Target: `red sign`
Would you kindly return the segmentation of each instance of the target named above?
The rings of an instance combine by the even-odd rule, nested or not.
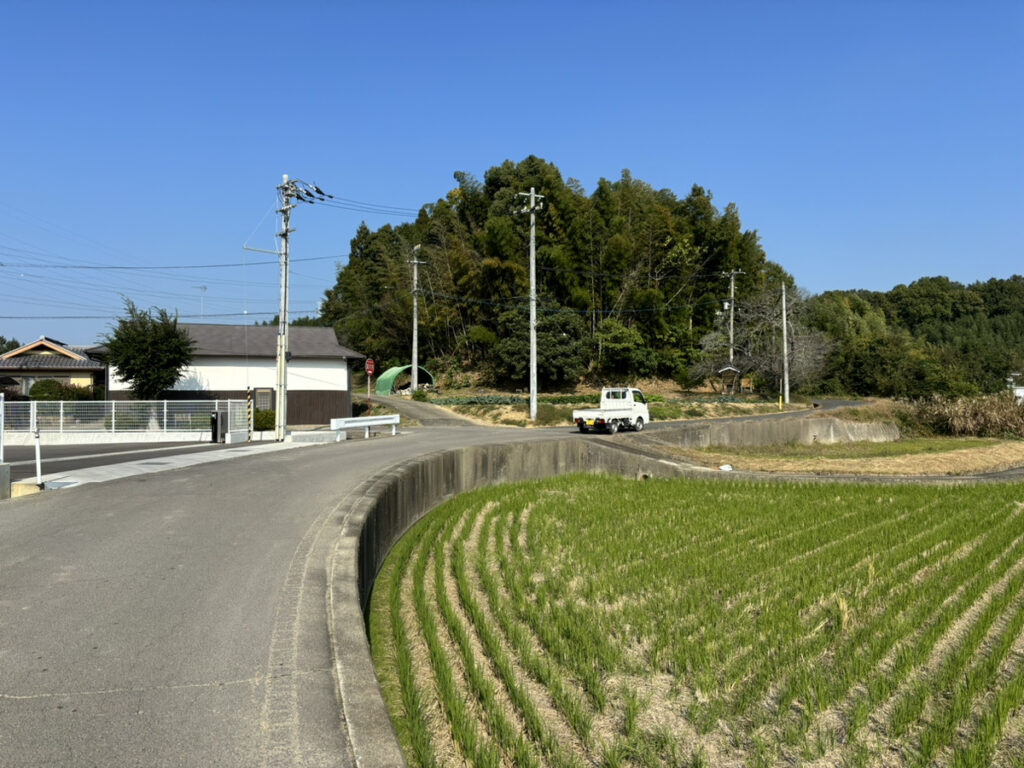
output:
[[[367,358],[365,362],[365,371],[368,376],[372,376],[374,374],[375,366],[373,358]]]

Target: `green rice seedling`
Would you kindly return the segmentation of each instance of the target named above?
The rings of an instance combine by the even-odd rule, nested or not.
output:
[[[631,739],[636,736],[637,726],[637,719],[643,706],[636,690],[631,688],[626,688],[622,693],[624,704],[624,723],[623,730],[627,739]]]
[[[399,693],[397,701],[390,697],[386,698],[395,726],[397,735],[414,765],[423,768],[432,768],[437,764],[426,718],[422,692],[415,680],[409,641],[401,614],[401,586],[414,550],[424,529],[431,530],[429,526],[421,526],[396,546],[392,559],[379,576],[378,589],[386,585],[388,601],[388,622],[395,651],[395,670],[398,680]],[[379,669],[383,665],[375,647],[374,659]],[[386,594],[382,591],[374,594]]]
[[[465,538],[469,527],[464,525],[463,534],[453,542],[451,567],[461,603],[473,626],[474,631],[487,654],[491,664],[504,686],[506,692],[518,711],[525,725],[527,734],[544,754],[553,766],[572,766],[574,761],[561,748],[550,729],[546,727],[533,701],[517,680],[513,666],[497,635],[470,591],[466,569]]]
[[[493,512],[484,520],[479,541],[476,562],[477,575],[486,593],[489,607],[507,641],[516,652],[522,665],[533,678],[546,687],[555,705],[574,731],[584,744],[589,744],[593,721],[593,717],[586,709],[580,699],[567,689],[557,668],[546,659],[533,651],[529,636],[522,626],[512,618],[506,606],[499,597],[498,581],[487,567],[486,548],[491,523],[497,515]],[[495,536],[500,540],[502,527],[495,526]]]
[[[470,690],[474,693],[485,716],[489,731],[504,752],[515,759],[515,764],[527,768],[537,768],[540,764],[514,726],[504,714],[497,701],[494,687],[484,673],[482,660],[475,658],[466,629],[456,615],[445,590],[445,575],[443,565],[443,548],[435,548],[435,599],[443,617],[450,636],[457,646]],[[464,524],[463,531],[469,527]]]
[[[501,762],[501,751],[479,732],[476,722],[467,703],[458,690],[450,663],[440,642],[439,629],[433,615],[428,608],[424,578],[431,549],[423,546],[417,556],[413,571],[414,603],[423,636],[427,646],[438,692],[438,698],[448,720],[453,738],[463,753],[472,759],[474,766],[496,768]],[[455,520],[455,516],[448,516],[433,543],[433,554],[451,535]]]
[[[708,768],[709,764],[705,748],[701,744],[692,749],[688,765],[691,768]]]
[[[971,739],[965,744],[958,746],[954,751],[951,764],[955,768],[973,768],[991,765],[996,746],[1003,733],[1008,717],[1024,703],[1024,665],[1019,665],[1009,681],[995,696],[991,706],[981,714]],[[1007,764],[1011,766],[1024,768],[1024,754],[1005,755]]]
[[[624,741],[614,740],[609,743],[602,742],[600,746],[600,760],[599,765],[603,768],[620,768],[625,765],[628,758],[628,748]]]
[[[935,684],[939,691],[950,691],[948,696],[921,736],[922,743],[917,765],[927,765],[936,751],[952,742],[960,724],[966,717],[977,694],[990,688],[1003,656],[1007,653],[1024,625],[1024,603],[1018,600],[1014,611],[997,641],[972,668],[963,671],[967,661],[974,653],[991,624],[1005,609],[1010,600],[1010,593],[1015,596],[1024,586],[1024,570],[1011,582],[1003,593],[993,598],[965,640],[947,660],[935,678]]]
[[[1020,491],[1012,486],[941,488],[771,485],[737,482],[652,481],[641,484],[616,478],[564,478],[473,495],[471,506],[478,510],[495,499],[500,506],[479,523],[481,543],[457,568],[474,572],[474,588],[466,593],[486,607],[479,639],[493,632],[495,646],[508,655],[507,664],[485,649],[486,662],[499,678],[516,668],[534,680],[579,738],[592,765],[601,761],[600,734],[594,733],[594,713],[612,703],[605,689],[607,679],[672,672],[680,712],[699,733],[730,733],[730,760],[776,764],[824,752],[850,764],[870,764],[876,757],[861,739],[874,712],[887,711],[886,744],[915,760],[919,737],[929,739],[920,754],[984,754],[997,720],[983,719],[981,702],[1001,701],[1008,684],[992,671],[1005,656],[995,622],[1011,627],[1012,577],[1008,596],[997,596],[991,586],[1013,575],[1024,548],[1024,518],[1017,506]],[[622,708],[623,762],[635,765],[679,762],[640,727],[639,713],[620,692],[612,702]],[[976,603],[983,609],[961,643],[932,660],[954,623]],[[821,727],[820,713],[831,707],[842,715],[846,746],[829,746],[836,733]],[[474,520],[463,506],[465,518],[442,576],[458,581],[455,551]],[[465,603],[462,613],[474,634],[478,623]],[[551,760],[540,747],[535,753],[545,765]]]

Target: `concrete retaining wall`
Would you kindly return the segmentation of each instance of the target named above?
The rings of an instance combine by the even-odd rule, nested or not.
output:
[[[9,464],[4,463],[0,463],[0,500],[5,500],[11,498],[11,469]]]
[[[830,444],[844,442],[886,442],[898,440],[900,435],[898,428],[892,424],[851,422],[829,417],[816,418],[796,417],[794,418],[746,419],[689,425],[683,424],[671,429],[645,433],[645,439],[686,448],[733,447],[748,447],[778,444]]]
[[[365,482],[352,496],[356,500],[339,512],[345,516],[344,532],[333,551],[330,565],[328,602],[331,615],[331,639],[344,715],[357,763],[362,768],[394,768],[405,764],[373,668],[366,630],[365,613],[376,574],[394,543],[429,510],[455,495],[485,486],[544,478],[575,472],[667,477],[685,475],[693,470],[677,463],[621,451],[598,440],[565,439],[481,446],[436,453],[407,461]]]

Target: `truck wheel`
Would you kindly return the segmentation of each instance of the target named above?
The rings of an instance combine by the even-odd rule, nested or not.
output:
[[[634,425],[634,431],[639,432],[643,430],[644,426],[644,422],[642,417],[638,417]]]
[[[578,425],[578,429],[580,433],[587,433],[588,429],[586,425],[582,423]]]
[[[618,422],[613,421],[608,424],[608,433],[612,435],[617,433],[619,427]]]

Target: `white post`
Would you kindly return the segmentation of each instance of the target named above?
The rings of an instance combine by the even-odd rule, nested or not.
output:
[[[168,412],[168,405],[167,400],[163,400],[163,432],[165,433],[167,432]]]
[[[64,401],[61,399],[59,409],[59,433],[63,434],[64,428]]]
[[[41,461],[40,438],[40,433],[38,428],[36,428],[34,433],[35,441],[35,452],[36,474],[36,482],[39,487],[42,487],[41,472]]]
[[[111,434],[116,433],[116,401],[110,401],[111,405]]]
[[[0,391],[0,463],[4,463],[4,440],[5,418],[5,394]]]

